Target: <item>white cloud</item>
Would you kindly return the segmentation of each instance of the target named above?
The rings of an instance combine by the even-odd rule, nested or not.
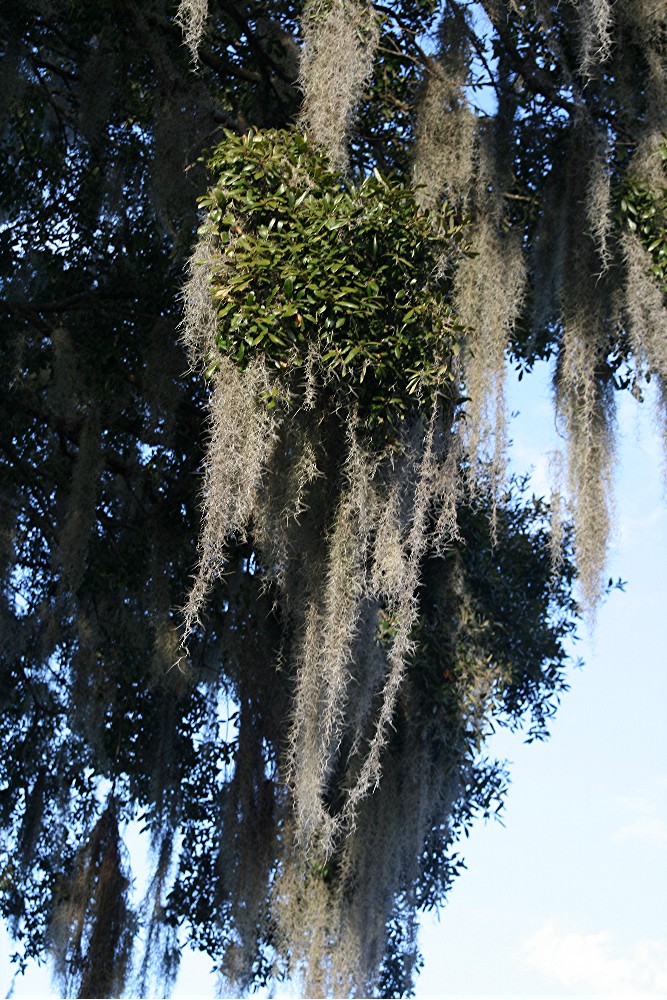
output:
[[[629,945],[622,945],[612,933],[606,931],[590,933],[569,930],[558,926],[555,921],[550,921],[520,942],[520,959],[523,965],[535,970],[561,987],[587,993],[613,995],[625,994],[664,995],[667,991],[667,939],[643,939]]]
[[[667,775],[657,772],[650,795],[641,794],[616,796],[612,799],[613,806],[619,812],[625,814],[623,820],[612,835],[612,840],[617,843],[634,842],[667,850],[667,814],[664,809],[664,803],[667,798]]]
[[[643,794],[636,793],[632,794],[614,795],[610,800],[614,808],[625,813],[638,814],[648,814],[654,811],[654,800],[652,796]],[[667,777],[658,772],[656,779],[658,781],[660,790],[667,793]]]
[[[657,819],[646,817],[620,827],[614,832],[612,839],[616,842],[622,842],[633,841],[648,845],[662,848],[667,850],[667,823]]]

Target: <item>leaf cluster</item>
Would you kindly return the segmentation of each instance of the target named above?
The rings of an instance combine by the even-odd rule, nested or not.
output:
[[[199,203],[207,214],[202,234],[213,234],[219,260],[211,277],[219,324],[217,346],[242,369],[260,352],[279,370],[303,366],[313,344],[323,371],[341,381],[358,398],[361,411],[372,426],[401,417],[425,393],[450,388],[455,379],[452,357],[458,354],[462,330],[448,302],[448,282],[440,261],[461,252],[465,224],[447,204],[436,217],[419,211],[409,188],[375,171],[360,184],[347,184],[331,171],[325,156],[294,131],[251,131],[241,138],[229,132],[208,163],[218,182]]]
[[[665,176],[665,186],[656,194],[645,181],[631,175],[626,178],[620,192],[618,220],[638,235],[653,261],[651,271],[658,279],[662,287],[667,291],[667,136],[665,142],[659,151]]]
[[[466,692],[488,683],[496,721],[513,729],[528,725],[528,739],[544,739],[548,734],[548,720],[555,714],[560,693],[566,689],[564,643],[575,629],[578,611],[573,595],[574,567],[570,530],[566,535],[559,572],[554,575],[549,549],[549,505],[541,498],[527,495],[527,479],[511,480],[498,513],[495,542],[490,528],[491,498],[488,493],[462,503],[457,511],[464,544],[455,544],[440,557],[431,559],[425,575],[428,584],[421,602],[417,654],[414,662],[415,680],[425,701],[445,714],[454,712],[449,722],[465,713]]]

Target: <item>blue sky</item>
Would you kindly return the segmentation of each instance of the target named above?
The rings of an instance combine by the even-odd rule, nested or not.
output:
[[[625,393],[619,400],[619,450],[616,530],[609,562],[609,575],[627,580],[626,593],[613,592],[600,612],[595,633],[575,644],[585,667],[571,672],[571,690],[564,696],[547,744],[524,745],[519,735],[499,733],[490,745],[497,755],[513,761],[503,828],[497,822],[476,828],[464,849],[468,870],[455,885],[439,922],[426,921],[422,939],[426,962],[416,996],[638,994],[667,995],[667,789],[667,645],[667,510],[661,488],[661,447],[650,421],[650,403],[640,407]],[[546,451],[556,445],[546,366],[535,376],[511,387],[510,408],[521,412],[512,422],[516,468],[535,467],[534,481],[540,493],[546,488]]]
[[[594,635],[579,640],[573,653],[584,660],[584,668],[570,672],[571,690],[565,694],[546,743],[525,745],[520,734],[497,733],[489,746],[496,755],[511,760],[511,783],[503,823],[480,824],[461,846],[468,868],[456,882],[439,920],[425,919],[421,939],[426,964],[417,986],[417,997],[640,995],[667,995],[667,726],[664,719],[667,702],[667,508],[661,490],[661,445],[650,421],[650,402],[640,407],[626,393],[620,397],[616,533],[609,561],[609,575],[627,580],[626,593],[613,592],[601,610]],[[548,374],[546,367],[510,388],[509,409],[519,413],[512,419],[513,465],[521,471],[533,467],[535,490],[541,494],[547,490],[547,452],[556,446]],[[186,956],[175,996],[213,996],[215,987],[204,956]],[[50,995],[50,980],[46,969],[34,969],[15,983],[14,997]],[[0,995],[8,990],[12,971],[0,963]]]

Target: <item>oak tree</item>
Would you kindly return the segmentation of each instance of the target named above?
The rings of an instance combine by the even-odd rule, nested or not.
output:
[[[119,0],[17,0],[1,12],[0,300],[3,330],[0,448],[0,700],[0,905],[14,936],[18,966],[49,951],[65,995],[167,994],[178,969],[180,927],[236,991],[291,977],[307,995],[407,996],[418,970],[418,912],[441,904],[460,866],[455,843],[475,818],[501,808],[507,775],[483,750],[491,723],[525,727],[542,738],[566,683],[566,642],[582,612],[592,617],[604,591],[617,392],[658,383],[657,429],[665,429],[667,228],[667,9],[655,0],[389,1]],[[508,359],[526,377],[539,359],[552,359],[563,474],[548,503],[508,476],[504,378]],[[151,840],[152,874],[145,899],[134,899],[124,832],[138,822]]]

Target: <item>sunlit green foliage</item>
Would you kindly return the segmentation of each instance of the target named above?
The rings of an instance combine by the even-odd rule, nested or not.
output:
[[[637,233],[652,259],[652,272],[667,292],[667,143],[653,154],[661,159],[664,178],[664,184],[661,190],[656,191],[645,180],[631,176],[632,172],[625,178],[621,186],[619,198],[619,217],[632,233]]]
[[[342,182],[321,154],[296,132],[251,132],[240,138],[229,132],[208,162],[217,184],[200,202],[208,217],[200,235],[212,237],[219,264],[212,263],[212,285],[220,327],[217,346],[243,368],[253,356],[264,354],[277,369],[305,366],[312,345],[322,368],[352,387],[359,400],[360,413],[372,424],[390,422],[432,391],[448,392],[457,376],[450,361],[458,354],[462,331],[445,296],[451,285],[451,264],[460,251],[464,226],[446,204],[438,214],[419,211],[412,190],[376,172],[358,185]]]

